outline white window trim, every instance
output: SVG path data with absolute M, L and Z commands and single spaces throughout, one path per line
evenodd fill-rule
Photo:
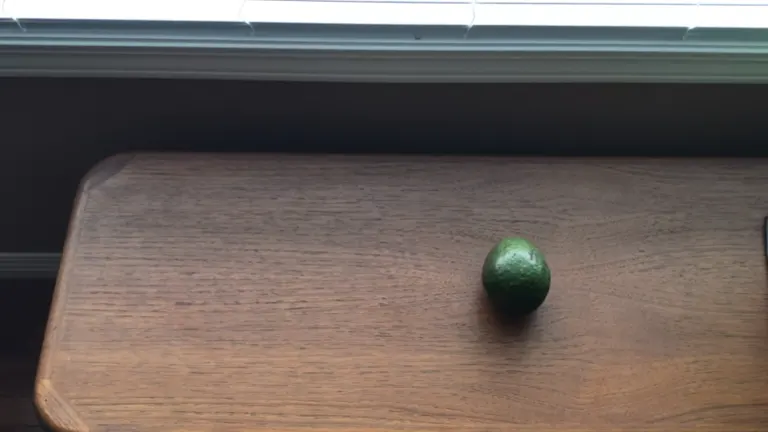
M 183 14 L 171 7 L 176 0 L 142 0 L 97 2 L 87 9 L 91 19 L 79 19 L 83 13 L 69 7 L 43 7 L 48 0 L 5 0 L 0 17 L 0 76 L 136 77 L 389 82 L 661 82 L 768 83 L 768 28 L 768 6 L 748 0 L 738 6 L 708 1 L 670 5 L 657 0 L 634 4 L 598 0 L 588 5 L 563 5 L 477 0 L 473 3 L 426 0 L 422 3 L 331 1 L 317 2 L 253 0 L 181 1 Z M 94 0 L 71 0 L 60 4 L 91 4 Z

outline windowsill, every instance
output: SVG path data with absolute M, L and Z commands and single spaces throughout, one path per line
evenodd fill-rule
M 414 24 L 402 25 L 309 24 L 221 22 L 168 22 L 37 20 L 26 19 L 19 22 L 0 19 L 0 76 L 133 77 L 387 82 L 665 82 L 768 83 L 768 29 L 735 29 L 692 28 L 677 26 L 642 28 L 581 26 L 437 25 Z

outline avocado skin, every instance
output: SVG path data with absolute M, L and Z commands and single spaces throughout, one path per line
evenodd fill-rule
M 542 253 L 537 247 L 525 239 L 517 237 L 511 237 L 503 239 L 492 248 L 485 259 L 482 271 L 482 283 L 489 298 L 494 307 L 507 314 L 519 316 L 529 314 L 541 306 L 549 292 L 551 279 L 551 273 Z

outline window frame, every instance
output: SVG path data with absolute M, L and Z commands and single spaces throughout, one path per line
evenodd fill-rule
M 692 29 L 684 27 L 637 28 L 617 27 L 585 27 L 487 26 L 427 25 L 250 24 L 237 22 L 166 22 L 51 20 L 26 20 L 0 20 L 0 76 L 171 78 L 377 82 L 670 82 L 683 83 L 768 83 L 768 29 Z

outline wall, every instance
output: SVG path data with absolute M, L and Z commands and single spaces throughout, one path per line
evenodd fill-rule
M 211 81 L 25 79 L 1 79 L 0 84 L 0 251 L 27 252 L 60 250 L 72 201 L 80 177 L 97 161 L 116 152 L 142 150 L 247 151 L 474 152 L 528 154 L 761 155 L 767 151 L 768 123 L 764 121 L 768 86 L 617 85 L 395 85 L 275 83 Z

